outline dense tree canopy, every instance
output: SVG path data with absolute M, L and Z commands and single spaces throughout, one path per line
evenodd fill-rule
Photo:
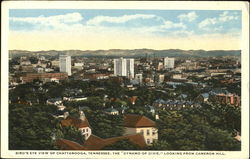
M 141 148 L 137 145 L 131 142 L 127 139 L 122 139 L 124 140 L 120 140 L 110 145 L 108 145 L 103 148 L 103 150 L 140 150 Z
M 124 135 L 123 118 L 122 114 L 118 115 L 111 115 L 104 113 L 104 110 L 113 106 L 116 110 L 126 105 L 125 113 L 140 114 L 148 117 L 155 121 L 154 114 L 149 111 L 146 105 L 151 105 L 157 99 L 173 99 L 178 95 L 185 92 L 190 100 L 203 91 L 201 89 L 191 85 L 177 87 L 176 90 L 163 91 L 155 89 L 148 89 L 143 86 L 139 87 L 135 90 L 130 90 L 125 87 L 121 87 L 119 84 L 107 80 L 101 81 L 73 81 L 69 80 L 60 83 L 50 82 L 41 85 L 36 82 L 18 85 L 15 89 L 9 91 L 9 96 L 11 103 L 9 106 L 9 148 L 23 150 L 44 150 L 55 149 L 53 137 L 68 139 L 82 144 L 84 141 L 76 128 L 70 127 L 60 127 L 60 119 L 53 118 L 51 114 L 56 112 L 55 106 L 45 104 L 47 99 L 57 97 L 64 97 L 66 89 L 82 89 L 81 95 L 88 97 L 87 100 L 76 102 L 64 102 L 67 111 L 73 116 L 78 113 L 78 108 L 87 107 L 90 109 L 84 111 L 92 130 L 93 134 L 102 138 L 108 138 Z M 240 150 L 240 142 L 235 140 L 232 135 L 233 130 L 241 133 L 241 108 L 230 105 L 224 105 L 213 103 L 203 103 L 199 108 L 187 108 L 175 111 L 156 109 L 156 111 L 159 115 L 160 119 L 156 121 L 159 135 L 159 141 L 145 149 L 152 150 Z M 104 148 L 107 149 L 137 150 L 137 147 L 128 141 L 122 141 Z M 133 96 L 137 96 L 136 104 L 132 104 L 129 98 Z M 27 101 L 32 102 L 31 106 Z M 175 91 L 177 95 L 173 95 Z

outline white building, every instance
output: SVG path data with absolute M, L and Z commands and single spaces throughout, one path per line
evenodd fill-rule
M 81 134 L 85 139 L 86 140 L 91 136 L 92 132 L 91 128 L 87 119 L 83 111 L 79 111 L 79 118 L 74 118 L 70 116 L 69 116 L 65 119 L 61 121 L 61 125 L 66 127 L 71 126 L 72 126 L 78 129 L 81 133 Z
M 168 69 L 170 68 L 174 68 L 175 58 L 173 58 L 165 57 L 164 60 L 164 67 Z
M 159 80 L 158 81 L 159 83 L 163 83 L 165 78 L 165 76 L 166 75 L 162 74 L 160 75 L 159 76 Z
M 65 55 L 60 55 L 59 59 L 60 63 L 59 61 L 60 72 L 67 72 L 68 76 L 71 76 L 71 56 Z
M 143 75 L 141 74 L 136 74 L 135 76 L 135 80 L 139 82 L 141 84 L 143 79 Z
M 131 79 L 132 78 L 134 78 L 134 59 L 127 59 L 122 58 L 118 59 L 114 59 L 114 75 L 117 76 L 125 76 Z
M 157 142 L 158 138 L 158 130 L 156 127 L 156 126 L 155 122 L 144 116 L 140 115 L 131 114 L 127 114 L 125 115 L 124 116 L 124 121 L 125 133 L 124 135 L 134 134 L 141 133 L 143 136 L 145 140 L 146 144 L 150 145 L 154 142 Z

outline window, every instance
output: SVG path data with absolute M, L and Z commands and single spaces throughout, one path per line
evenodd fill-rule
M 150 135 L 150 131 L 151 130 L 147 129 L 147 135 Z
M 142 130 L 139 132 L 143 135 L 144 135 L 144 131 Z
M 86 132 L 88 132 L 88 128 L 87 127 Z
M 85 129 L 82 129 L 83 134 L 85 131 Z
M 152 131 L 152 132 L 153 137 L 156 133 L 155 131 Z
M 150 139 L 147 139 L 147 144 L 150 144 Z

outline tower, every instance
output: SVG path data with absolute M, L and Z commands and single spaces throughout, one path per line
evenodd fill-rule
M 60 55 L 59 60 L 60 73 L 61 72 L 65 72 L 69 75 L 67 76 L 71 76 L 71 56 L 65 55 Z
M 165 57 L 164 60 L 164 64 L 165 68 L 170 69 L 174 68 L 175 58 L 173 58 Z
M 119 76 L 125 76 L 129 78 L 129 79 L 134 78 L 134 59 L 127 59 L 122 58 L 118 59 L 114 59 L 114 75 Z

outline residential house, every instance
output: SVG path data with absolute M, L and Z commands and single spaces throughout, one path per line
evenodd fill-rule
M 60 98 L 52 98 L 47 100 L 47 104 L 54 105 L 62 105 L 62 99 Z
M 156 127 L 156 126 L 155 122 L 150 119 L 146 117 L 141 115 L 131 114 L 128 114 L 124 115 L 124 121 L 125 133 L 124 135 L 134 134 L 141 133 L 143 136 L 146 143 L 147 144 L 149 145 L 158 140 L 158 130 Z
M 202 102 L 208 102 L 210 94 L 209 96 L 209 93 L 203 93 L 201 94 L 200 95 L 196 97 L 195 101 Z
M 119 115 L 119 111 L 118 110 L 113 108 L 113 107 L 109 108 L 104 110 L 104 111 L 106 114 L 113 115 Z
M 79 111 L 79 118 L 74 118 L 70 116 L 69 116 L 65 119 L 61 121 L 61 125 L 66 127 L 71 126 L 76 127 L 81 133 L 83 137 L 84 135 L 85 140 L 87 140 L 90 136 L 92 133 L 91 128 L 87 119 L 83 111 Z

